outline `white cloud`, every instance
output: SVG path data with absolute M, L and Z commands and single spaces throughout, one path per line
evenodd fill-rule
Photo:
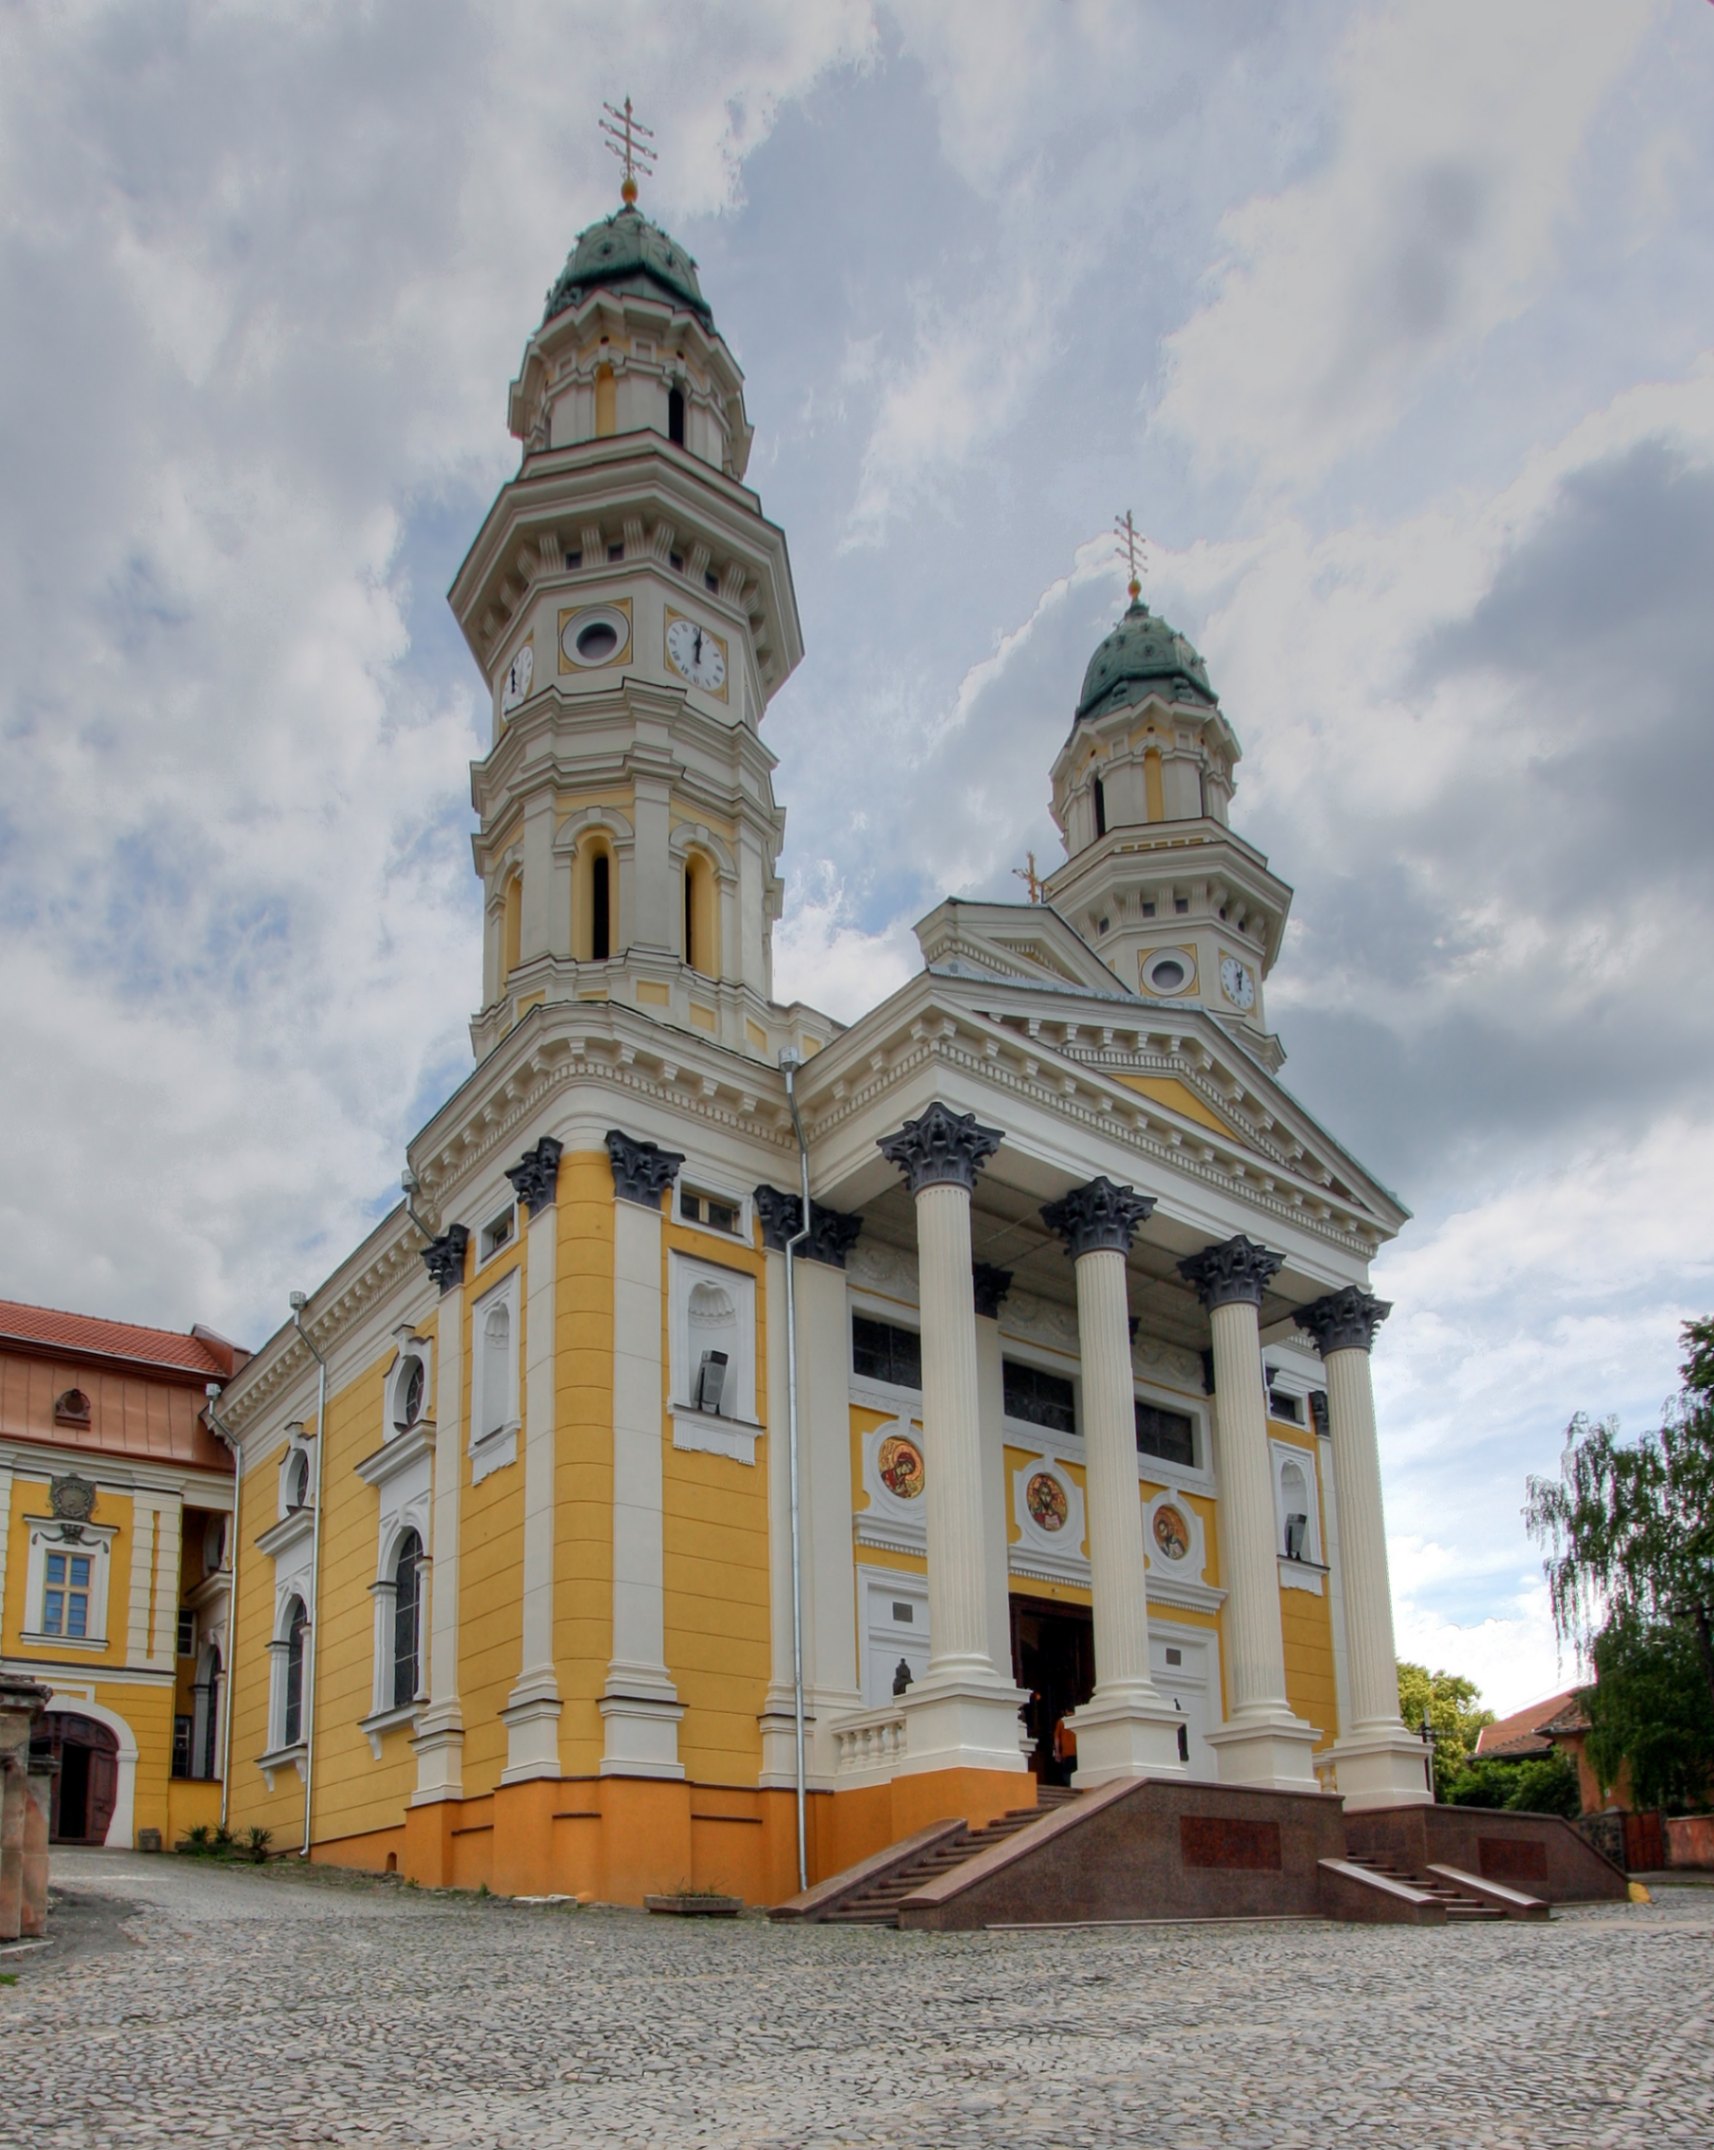
M 1425 1582 L 1437 1582 L 1452 1564 L 1444 1549 L 1432 1541 L 1396 1536 L 1389 1540 L 1389 1565 L 1393 1584 L 1396 1645 L 1400 1658 L 1473 1679 L 1484 1705 L 1500 1718 L 1576 1683 L 1584 1674 L 1573 1656 L 1560 1654 L 1553 1629 L 1544 1580 L 1521 1575 L 1497 1600 L 1501 1610 L 1462 1623 L 1420 1603 L 1418 1593 Z
M 853 923 L 844 891 L 835 883 L 815 894 L 799 891 L 775 937 L 775 992 L 780 1001 L 802 1001 L 842 1022 L 851 1022 L 895 991 L 921 968 L 920 953 L 903 916 L 874 933 Z
M 1334 72 L 1341 106 L 1327 162 L 1309 178 L 1231 209 L 1221 226 L 1222 254 L 1208 271 L 1209 298 L 1168 340 L 1158 422 L 1184 435 L 1206 465 L 1237 464 L 1277 483 L 1306 484 L 1393 425 L 1434 368 L 1449 364 L 1530 305 L 1552 272 L 1590 126 L 1660 11 L 1656 6 L 1611 7 L 1606 0 L 1515 0 L 1498 10 L 1486 0 L 1443 0 L 1443 5 L 1367 11 L 1355 20 Z

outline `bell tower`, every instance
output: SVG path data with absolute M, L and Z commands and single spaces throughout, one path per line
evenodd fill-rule
M 1269 871 L 1265 857 L 1230 829 L 1228 817 L 1241 749 L 1212 689 L 1203 660 L 1189 641 L 1143 604 L 1133 549 L 1128 609 L 1090 660 L 1069 736 L 1052 766 L 1052 812 L 1069 857 L 1045 882 L 1045 897 L 1132 990 L 1148 1000 L 1202 1006 L 1236 1031 L 1273 1066 L 1284 1056 L 1265 1028 L 1263 988 L 1282 941 L 1292 891 Z
M 626 162 L 621 208 L 582 233 L 552 287 L 509 394 L 509 428 L 523 445 L 519 472 L 502 488 L 454 582 L 449 599 L 491 695 L 491 749 L 472 769 L 475 864 L 487 897 L 482 1004 L 471 1025 L 479 1059 L 542 1002 L 616 1000 L 771 1064 L 785 1038 L 772 1003 L 771 932 L 782 901 L 777 865 L 785 825 L 759 729 L 768 702 L 802 657 L 801 633 L 784 537 L 743 482 L 751 443 L 740 370 L 716 328 L 690 256 L 637 209 L 637 174 L 651 155 L 628 104 L 614 133 Z

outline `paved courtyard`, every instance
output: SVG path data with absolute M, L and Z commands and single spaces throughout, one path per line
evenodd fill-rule
M 32 2146 L 147 2144 L 482 2146 L 484 2150 L 594 2145 L 1161 2145 L 1177 2150 L 1576 2145 L 1576 2150 L 1708 2150 L 1714 2143 L 1714 1889 L 1664 1888 L 1651 1905 L 1565 1912 L 1550 1926 L 1409 1931 L 1298 1924 L 947 1935 L 660 1920 L 617 1911 L 534 1908 L 283 1868 L 215 1869 L 167 1856 L 56 1854 L 57 1938 L 50 1950 L 0 1956 L 17 1985 L 0 1985 L 0 2144 Z

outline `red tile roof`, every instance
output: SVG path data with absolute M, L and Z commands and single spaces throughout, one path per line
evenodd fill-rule
M 1476 1754 L 1484 1756 L 1526 1757 L 1551 1752 L 1552 1742 L 1543 1736 L 1543 1729 L 1572 1710 L 1575 1691 L 1562 1691 L 1484 1727 L 1477 1738 Z
M 206 1376 L 229 1377 L 246 1355 L 208 1330 L 195 1329 L 186 1334 L 0 1300 L 0 1341 L 12 1340 L 67 1354 L 130 1360 L 157 1367 L 176 1368 Z

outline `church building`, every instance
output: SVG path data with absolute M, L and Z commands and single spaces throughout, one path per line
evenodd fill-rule
M 1137 1779 L 1339 1797 L 1348 1812 L 1425 1799 L 1424 1749 L 1399 1721 L 1370 1350 L 1385 1312 L 1368 1269 L 1407 1213 L 1284 1089 L 1266 999 L 1292 892 L 1232 823 L 1240 747 L 1199 653 L 1137 596 L 1040 724 L 1064 859 L 1027 904 L 946 900 L 919 924 L 920 972 L 850 1026 L 773 994 L 783 820 L 762 720 L 803 651 L 786 541 L 745 481 L 752 437 L 741 375 L 684 249 L 640 213 L 628 173 L 623 206 L 580 236 L 525 347 L 507 413 L 522 450 L 455 579 L 449 599 L 491 697 L 491 744 L 471 776 L 486 923 L 472 1073 L 408 1144 L 403 1201 L 227 1382 L 208 1418 L 238 1453 L 228 1818 L 320 1858 L 453 1885 L 626 1901 L 692 1888 L 771 1905 L 950 1816 L 970 1824 Z

